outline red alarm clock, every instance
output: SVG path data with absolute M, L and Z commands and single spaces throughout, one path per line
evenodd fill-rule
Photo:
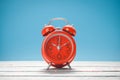
M 52 19 L 51 19 L 47 25 L 45 25 L 42 31 L 42 35 L 45 37 L 42 44 L 42 55 L 45 61 L 49 64 L 48 68 L 48 70 L 50 66 L 53 66 L 57 68 L 61 68 L 67 65 L 70 67 L 68 68 L 71 68 L 70 65 L 71 62 L 74 58 L 76 54 L 76 44 L 74 38 L 73 40 L 73 36 L 77 35 L 76 34 L 76 31 L 74 27 L 73 26 L 69 24 L 67 20 L 63 18 L 54 18 Z M 66 24 L 62 29 L 58 28 L 55 28 L 52 24 L 51 26 L 52 21 L 56 21 L 54 20 L 62 20 L 66 22 Z

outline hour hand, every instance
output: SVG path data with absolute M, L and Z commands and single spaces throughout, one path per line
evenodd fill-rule
M 50 43 L 54 46 L 57 47 L 57 45 L 53 43 Z
M 60 46 L 62 47 L 66 46 L 69 42 L 67 42 L 62 45 Z

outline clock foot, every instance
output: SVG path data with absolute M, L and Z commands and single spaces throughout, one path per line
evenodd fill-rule
M 47 69 L 48 71 L 51 65 L 51 63 L 49 63 Z
M 67 64 L 70 70 L 71 69 L 72 69 L 69 62 L 68 64 L 67 62 Z
M 49 70 L 51 65 L 52 65 L 51 61 L 48 65 L 47 70 Z M 71 64 L 67 62 L 67 64 L 70 70 L 71 69 L 72 69 L 70 65 Z M 63 67 L 59 67 L 57 68 L 61 68 Z

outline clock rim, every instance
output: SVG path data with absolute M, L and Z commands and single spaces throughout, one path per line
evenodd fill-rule
M 48 64 L 51 63 L 52 63 L 53 66 L 58 65 L 63 65 L 63 66 L 67 64 L 65 63 L 71 63 L 73 60 L 76 54 L 76 45 L 75 41 L 71 35 L 66 32 L 59 30 L 60 31 L 55 31 L 51 33 L 47 36 L 45 37 L 42 44 L 42 49 L 41 47 L 42 51 L 42 55 L 44 59 Z M 45 44 L 46 44 L 48 39 L 50 39 L 48 38 L 54 35 L 55 34 L 60 34 L 61 36 L 61 34 L 66 36 L 69 37 L 73 45 L 72 44 L 73 48 L 73 53 L 72 51 L 70 56 L 69 54 L 69 57 L 67 59 L 59 61 L 55 61 L 55 60 L 49 58 L 51 57 L 47 56 L 47 54 L 45 50 Z

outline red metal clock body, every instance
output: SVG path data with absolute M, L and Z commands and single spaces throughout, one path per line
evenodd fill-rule
M 65 29 L 69 26 L 62 28 L 64 29 L 56 28 L 50 28 L 54 26 L 49 25 L 49 28 L 47 25 L 47 30 L 46 29 L 45 27 L 44 30 L 42 32 L 43 35 L 47 33 L 47 34 L 44 39 L 42 45 L 42 55 L 45 61 L 49 64 L 55 67 L 60 68 L 64 67 L 66 65 L 70 64 L 71 62 L 74 58 L 76 54 L 76 44 L 74 39 L 73 38 L 71 33 L 73 33 L 73 34 L 77 32 L 72 31 L 74 32 L 69 33 L 69 30 L 71 27 L 67 29 Z M 46 31 L 48 30 L 48 32 L 46 32 Z M 51 29 L 51 33 L 50 31 Z

